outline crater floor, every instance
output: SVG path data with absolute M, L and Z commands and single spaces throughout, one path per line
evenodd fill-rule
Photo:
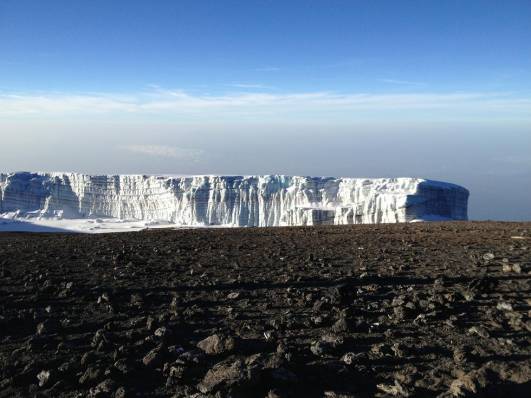
M 529 396 L 531 389 L 531 324 L 530 319 L 531 223 L 440 223 L 273 228 L 160 230 L 102 235 L 1 233 L 0 241 L 0 397 L 33 396 L 66 397 L 305 397 L 434 396 L 446 397 L 491 396 Z

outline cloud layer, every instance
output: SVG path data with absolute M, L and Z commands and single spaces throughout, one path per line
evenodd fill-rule
M 199 161 L 205 151 L 200 150 L 183 148 L 165 145 L 156 145 L 150 144 L 148 145 L 136 144 L 124 145 L 119 148 L 133 153 L 155 157 L 164 158 L 170 158 L 189 161 Z
M 488 120 L 493 118 L 531 120 L 531 98 L 502 93 L 459 92 L 455 93 L 383 93 L 379 94 L 323 92 L 289 93 L 236 92 L 222 95 L 192 94 L 184 91 L 155 89 L 136 93 L 82 93 L 78 94 L 58 93 L 0 93 L 0 117 L 9 118 L 29 117 L 48 118 L 76 117 L 83 116 L 112 118 L 117 117 L 164 118 L 169 119 L 203 121 L 208 118 L 220 119 L 265 121 L 269 120 L 298 121 L 333 118 L 337 121 L 354 121 L 362 119 L 380 120 L 388 115 L 394 118 L 420 118 L 461 119 Z

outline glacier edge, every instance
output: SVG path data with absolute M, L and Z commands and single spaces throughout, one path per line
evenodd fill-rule
M 0 213 L 15 213 L 17 217 L 43 217 L 72 219 L 105 217 L 129 220 L 161 220 L 181 226 L 283 226 L 329 224 L 391 223 L 425 220 L 466 220 L 469 191 L 454 184 L 418 178 L 349 178 L 272 175 L 250 176 L 220 176 L 214 175 L 190 176 L 106 175 L 91 175 L 76 173 L 16 172 L 0 175 Z

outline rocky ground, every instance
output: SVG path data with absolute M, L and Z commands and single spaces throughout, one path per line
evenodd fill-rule
M 531 397 L 531 323 L 530 319 L 531 223 L 433 223 L 429 224 L 290 228 L 170 230 L 101 235 L 32 234 L 16 233 L 0 234 L 0 397 L 33 396 L 66 397 L 401 397 L 413 396 L 424 397 Z

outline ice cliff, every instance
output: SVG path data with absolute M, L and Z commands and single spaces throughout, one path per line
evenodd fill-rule
M 8 174 L 0 174 L 0 213 L 15 213 L 18 217 L 86 218 L 109 217 L 132 220 L 162 220 L 185 226 L 225 225 L 230 226 L 272 226 L 408 222 L 416 220 L 467 220 L 468 190 L 453 184 L 415 178 L 381 178 L 373 179 L 271 175 L 257 176 L 189 176 L 185 177 L 129 175 L 98 176 L 72 173 L 39 173 L 17 172 Z

